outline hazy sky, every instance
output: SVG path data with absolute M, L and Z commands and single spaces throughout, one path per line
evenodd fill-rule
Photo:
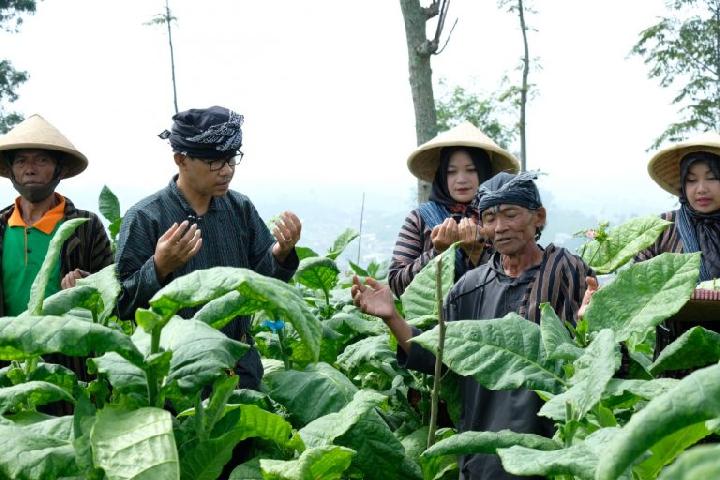
M 277 192 L 292 210 L 294 201 L 316 198 L 319 204 L 359 204 L 362 191 L 368 192 L 368 209 L 412 203 L 414 180 L 406 169 L 406 158 L 415 145 L 414 118 L 408 81 L 406 48 L 401 10 L 396 0 L 340 1 L 170 0 L 178 22 L 173 29 L 180 109 L 222 104 L 246 115 L 244 157 L 232 185 L 259 201 Z M 635 213 L 661 212 L 672 207 L 675 201 L 647 177 L 648 146 L 675 117 L 671 90 L 663 90 L 646 77 L 647 70 L 640 59 L 627 57 L 640 32 L 665 12 L 663 0 L 620 1 L 555 0 L 535 3 L 538 13 L 530 15 L 530 51 L 542 67 L 530 74 L 539 94 L 528 106 L 528 167 L 549 173 L 541 182 L 558 203 L 601 216 L 620 210 Z M 44 0 L 17 34 L 0 34 L 3 55 L 31 74 L 13 108 L 26 114 L 39 113 L 60 128 L 90 159 L 90 168 L 78 178 L 64 182 L 59 190 L 71 197 L 94 198 L 105 183 L 118 193 L 125 206 L 164 186 L 175 169 L 168 146 L 155 135 L 171 125 L 172 102 L 166 29 L 142 25 L 163 9 L 164 1 Z M 517 17 L 498 8 L 495 1 L 454 0 L 450 8 L 450 21 L 460 19 L 446 51 L 432 59 L 435 78 L 481 91 L 494 91 L 505 74 L 515 75 L 522 49 Z M 8 182 L 0 184 L 0 196 L 6 204 L 15 196 Z

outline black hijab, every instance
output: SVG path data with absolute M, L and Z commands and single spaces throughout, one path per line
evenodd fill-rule
M 453 199 L 448 190 L 448 177 L 447 173 L 449 166 L 451 156 L 458 151 L 466 152 L 470 157 L 475 167 L 479 182 L 480 184 L 491 176 L 491 170 L 490 157 L 486 151 L 478 148 L 462 146 L 455 147 L 446 147 L 441 150 L 440 157 L 440 164 L 437 170 L 432 184 L 432 188 L 429 200 L 440 204 L 444 206 L 452 213 L 460 214 L 465 217 L 474 216 L 478 216 L 474 208 L 470 208 L 470 202 L 466 203 L 460 203 Z

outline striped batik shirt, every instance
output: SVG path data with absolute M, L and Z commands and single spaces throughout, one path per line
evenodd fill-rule
M 397 297 L 400 297 L 412 280 L 438 253 L 434 248 L 431 239 L 431 230 L 425 223 L 417 209 L 410 212 L 406 218 L 400 231 L 394 248 L 388 276 L 390 287 Z M 461 258 L 462 268 L 458 269 L 456 264 L 455 280 L 459 279 L 466 271 L 474 267 L 466 255 L 461 250 Z M 485 251 L 481 257 L 478 264 L 484 264 L 490 257 L 489 251 Z
M 134 310 L 141 307 L 146 308 L 151 297 L 166 284 L 183 275 L 197 270 L 220 266 L 249 268 L 259 273 L 286 281 L 292 277 L 298 265 L 298 257 L 293 251 L 282 266 L 270 252 L 275 240 L 252 203 L 246 196 L 231 190 L 225 196 L 212 198 L 207 212 L 202 216 L 198 217 L 178 188 L 176 175 L 164 189 L 144 199 L 128 210 L 122 222 L 116 256 L 117 269 L 122 285 L 119 307 L 121 318 L 134 318 Z M 186 220 L 196 223 L 201 231 L 202 245 L 198 253 L 183 266 L 173 272 L 162 282 L 158 280 L 153 257 L 158 239 L 175 223 L 180 223 Z M 248 332 L 249 317 L 240 317 L 222 329 L 230 338 L 239 339 Z M 186 318 L 191 317 L 199 308 L 181 310 L 180 315 Z
M 666 229 L 650 247 L 638 253 L 635 257 L 636 262 L 646 261 L 663 253 L 683 253 L 683 245 L 675 223 L 677 214 L 677 210 L 660 214 L 660 218 L 674 223 Z

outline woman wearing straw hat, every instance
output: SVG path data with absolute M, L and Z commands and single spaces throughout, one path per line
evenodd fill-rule
M 652 179 L 665 190 L 679 197 L 680 209 L 662 214 L 661 217 L 673 223 L 651 247 L 636 256 L 636 261 L 646 260 L 665 252 L 685 253 L 702 252 L 702 262 L 700 272 L 700 282 L 720 277 L 720 135 L 713 133 L 706 133 L 657 152 L 649 162 L 648 171 Z
M 432 259 L 457 241 L 462 241 L 456 260 L 456 281 L 469 269 L 480 264 L 489 257 L 484 248 L 484 240 L 479 233 L 477 212 L 473 205 L 479 184 L 502 171 L 517 173 L 520 163 L 509 153 L 500 147 L 471 123 L 465 122 L 439 135 L 416 149 L 409 157 L 407 163 L 410 172 L 418 178 L 433 183 L 429 201 L 409 213 L 398 235 L 389 272 L 389 283 L 393 292 L 399 297 L 419 271 Z

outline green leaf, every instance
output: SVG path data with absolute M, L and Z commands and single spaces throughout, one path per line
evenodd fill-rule
M 321 290 L 325 292 L 329 292 L 337 284 L 338 280 L 339 269 L 332 259 L 324 257 L 310 257 L 301 260 L 294 277 L 295 281 L 313 290 Z
M 371 371 L 383 373 L 391 378 L 397 374 L 397 362 L 395 352 L 390 349 L 389 342 L 389 334 L 377 335 L 379 336 L 368 337 L 352 344 L 347 347 L 342 354 L 337 357 L 337 365 L 348 374 L 351 378 L 360 373 L 365 373 Z
M 26 411 L 10 416 L 6 415 L 6 417 L 13 422 L 16 426 L 21 427 L 27 432 L 40 435 L 44 435 L 56 438 L 71 441 L 73 436 L 73 416 L 68 416 L 56 417 L 33 411 Z
M 617 437 L 604 451 L 598 471 L 598 480 L 609 480 L 615 478 L 642 455 L 647 450 L 665 437 L 696 423 L 720 417 L 720 365 L 715 365 L 694 372 L 681 380 L 675 387 L 663 394 L 654 398 L 641 410 L 633 415 Z
M 28 312 L 32 315 L 41 315 L 46 288 L 53 271 L 58 263 L 63 243 L 71 236 L 78 226 L 88 221 L 88 218 L 76 218 L 62 222 L 51 240 L 43 263 L 31 286 L 28 307 Z
M 77 382 L 76 374 L 71 370 L 61 365 L 46 363 L 39 363 L 35 369 L 30 374 L 27 378 L 28 381 L 34 380 L 47 382 L 56 385 L 69 393 L 73 392 L 74 387 Z
M 171 414 L 163 409 L 146 407 L 131 411 L 124 411 L 113 408 L 106 408 L 98 412 L 96 422 L 92 429 L 91 442 L 95 465 L 104 469 L 108 480 L 121 479 L 174 480 L 180 478 L 178 455 L 173 434 Z
M 511 474 L 524 476 L 535 475 L 549 476 L 572 475 L 583 480 L 595 480 L 595 471 L 599 463 L 599 455 L 618 434 L 618 428 L 604 428 L 592 433 L 582 441 L 567 448 L 555 450 L 543 450 L 527 448 L 523 446 L 516 446 L 506 449 L 498 449 L 497 453 L 500 457 L 505 470 Z M 628 476 L 618 474 L 617 478 L 629 478 Z
M 31 381 L 8 387 L 0 388 L 0 415 L 7 411 L 18 407 L 33 408 L 37 406 L 63 400 L 74 402 L 73 397 L 67 392 L 61 388 L 51 383 L 40 381 Z
M 548 362 L 545 357 L 540 337 L 540 327 L 513 312 L 502 318 L 490 320 L 465 320 L 448 322 L 445 336 L 444 362 L 450 369 L 461 375 L 471 375 L 482 385 L 492 390 L 504 390 L 521 388 L 534 389 L 550 392 L 558 392 L 560 387 L 564 382 L 558 373 L 559 369 L 555 362 Z M 412 341 L 435 353 L 438 345 L 438 327 L 413 338 Z
M 233 470 L 229 476 L 229 480 L 264 480 L 260 468 L 260 459 L 257 457 L 240 465 Z
M 648 329 L 657 325 L 677 312 L 687 301 L 693 293 L 699 273 L 700 253 L 684 254 L 664 253 L 648 261 L 638 263 L 619 273 L 614 281 L 596 292 L 593 297 L 585 315 L 590 331 L 598 331 L 608 327 L 616 332 L 616 341 L 621 342 L 626 341 L 632 334 L 644 334 Z
M 672 462 L 681 453 L 688 448 L 707 436 L 711 433 L 704 421 L 694 425 L 691 425 L 664 438 L 650 449 L 651 456 L 633 468 L 633 472 L 642 479 L 656 479 L 664 466 Z
M 98 314 L 98 318 L 101 323 L 105 323 L 110 316 L 112 316 L 117 300 L 121 290 L 121 286 L 117 277 L 117 273 L 114 263 L 86 277 L 77 280 L 76 285 L 83 286 L 88 286 L 96 289 L 101 298 L 103 309 Z
M 297 460 L 285 461 L 260 459 L 260 466 L 265 480 L 338 480 L 342 478 L 342 474 L 350 465 L 355 452 L 347 448 L 335 446 L 325 446 L 304 451 Z
M 320 322 L 313 314 L 294 288 L 279 280 L 261 275 L 251 270 L 227 267 L 217 267 L 209 269 L 195 271 L 178 278 L 156 293 L 150 301 L 152 309 L 167 319 L 183 308 L 201 305 L 235 290 L 245 299 L 245 305 L 240 314 L 249 315 L 259 311 L 265 311 L 270 318 L 282 319 L 291 323 L 315 358 L 319 355 L 322 330 Z M 205 323 L 212 323 L 208 319 L 204 317 Z
M 142 404 L 147 405 L 149 401 L 147 395 L 147 391 L 148 385 L 145 371 L 141 368 L 127 361 L 117 354 L 113 352 L 109 352 L 100 357 L 87 359 L 90 374 L 99 374 L 106 377 L 112 386 L 114 391 L 121 394 L 131 395 L 141 399 Z
M 118 198 L 107 186 L 104 185 L 99 196 L 99 203 L 98 207 L 100 212 L 110 224 L 121 218 L 120 205 Z
M 61 290 L 47 298 L 43 303 L 41 314 L 46 315 L 60 316 L 69 312 L 75 308 L 83 308 L 99 314 L 102 310 L 102 300 L 98 291 L 94 287 L 77 285 L 75 287 Z
M 440 255 L 434 258 L 416 275 L 400 297 L 406 320 L 426 315 L 437 315 L 436 286 L 437 262 L 442 259 L 442 270 L 441 274 L 442 282 L 442 298 L 446 298 L 455 281 L 455 258 L 457 245 L 454 244 Z
M 27 316 L 23 317 L 8 317 L 0 319 L 0 360 L 20 360 L 35 356 L 58 352 L 70 356 L 90 356 L 111 351 L 116 352 L 135 365 L 143 365 L 143 356 L 128 337 L 119 331 L 68 316 Z
M 10 424 L 0 424 L 0 477 L 22 480 L 29 480 L 59 478 L 65 476 L 71 476 L 79 474 L 75 461 L 75 454 L 72 443 L 68 439 L 55 437 L 44 432 L 39 434 L 31 428 L 18 426 Z
M 720 445 L 715 444 L 696 447 L 681 454 L 677 460 L 660 475 L 660 480 L 677 480 L 700 479 L 707 479 L 720 478 L 720 462 L 717 461 L 720 454 Z
M 568 330 L 556 314 L 549 303 L 542 303 L 541 308 L 540 330 L 544 350 L 549 360 L 574 360 L 580 357 L 583 351 L 573 341 Z
M 301 246 L 296 246 L 295 249 L 297 255 L 299 260 L 310 257 L 316 257 L 320 256 L 319 254 L 314 251 L 310 248 Z
M 556 450 L 561 447 L 553 440 L 537 435 L 516 433 L 509 430 L 502 430 L 498 432 L 479 432 L 471 431 L 463 432 L 440 441 L 423 452 L 421 456 L 421 464 L 426 478 L 434 478 L 442 465 L 449 458 L 455 460 L 456 456 L 476 454 L 495 454 L 498 448 L 506 448 L 517 445 L 536 450 Z
M 316 364 L 307 366 L 303 371 L 285 370 L 266 372 L 263 381 L 271 398 L 285 406 L 289 412 L 291 420 L 297 425 L 305 425 L 316 419 L 340 410 L 352 401 L 357 389 L 344 375 L 326 363 L 321 362 Z
M 635 218 L 623 224 L 608 231 L 608 237 L 602 241 L 594 240 L 585 244 L 580 250 L 580 254 L 584 261 L 599 274 L 604 274 L 612 272 L 625 264 L 638 253 L 653 244 L 660 234 L 672 223 L 655 216 Z
M 570 378 L 568 383 L 571 387 L 563 393 L 555 396 L 543 405 L 538 414 L 557 420 L 571 420 L 566 418 L 567 404 L 571 405 L 573 411 L 576 416 L 572 420 L 580 420 L 600 401 L 608 383 L 620 365 L 621 359 L 619 349 L 615 342 L 613 331 L 606 328 L 600 332 L 585 350 L 582 356 L 573 363 L 574 369 L 574 375 Z
M 676 386 L 679 380 L 671 378 L 661 378 L 650 380 L 617 379 L 613 378 L 608 382 L 604 396 L 610 397 L 613 396 L 621 396 L 623 392 L 627 392 L 647 400 L 652 399 L 670 390 Z
M 341 255 L 350 242 L 359 237 L 359 233 L 353 229 L 348 228 L 341 233 L 335 240 L 332 247 L 327 251 L 326 257 L 334 260 Z
M 140 308 L 135 311 L 135 321 L 146 333 L 151 334 L 154 329 L 159 327 L 161 330 L 170 318 L 165 318 L 151 310 L 149 310 Z
M 233 290 L 218 298 L 214 299 L 207 303 L 195 314 L 194 319 L 206 323 L 214 328 L 219 330 L 236 318 L 241 315 L 247 310 L 247 300 L 238 292 Z
M 292 438 L 292 426 L 280 416 L 266 411 L 254 405 L 238 405 L 231 410 L 216 424 L 211 437 L 206 440 L 194 439 L 180 446 L 179 450 L 181 462 L 182 478 L 190 480 L 214 480 L 219 476 L 224 466 L 231 458 L 233 449 L 239 442 L 247 438 L 258 437 L 272 441 L 281 446 L 288 446 Z
M 358 265 L 351 261 L 347 261 L 352 271 L 357 275 L 364 277 L 372 276 L 367 270 Z
M 669 345 L 665 347 L 650 367 L 650 371 L 654 376 L 669 370 L 681 370 L 690 369 L 716 363 L 720 360 L 720 334 L 716 332 L 707 330 L 698 325 L 685 332 Z

